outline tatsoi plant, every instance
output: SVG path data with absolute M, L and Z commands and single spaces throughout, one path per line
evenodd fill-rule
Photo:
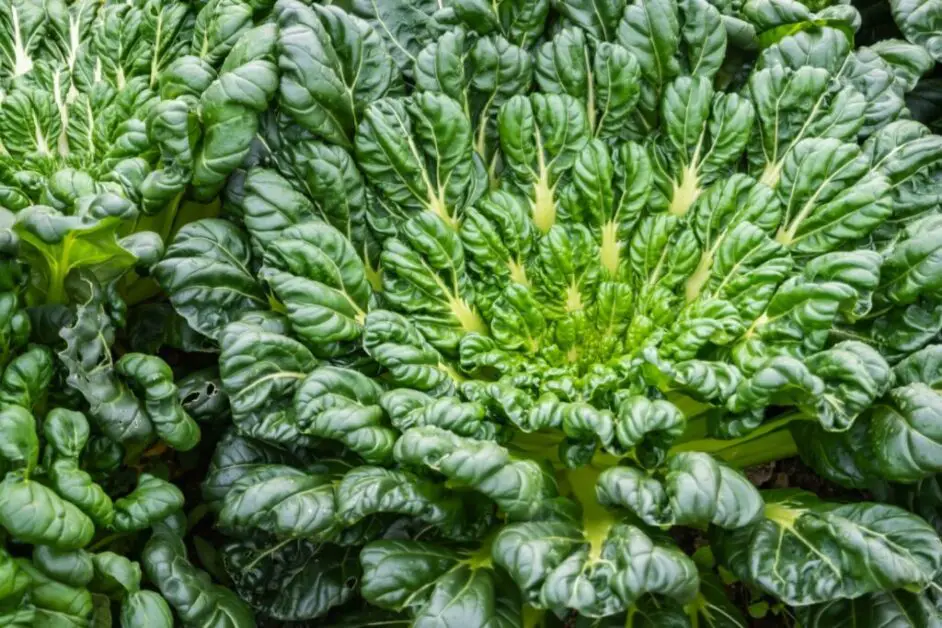
M 0 161 L 0 626 L 248 627 L 257 625 L 515 627 L 610 626 L 746 626 L 762 605 L 805 626 L 933 626 L 942 621 L 942 430 L 942 218 L 942 139 L 931 131 L 931 68 L 938 57 L 937 4 L 891 1 L 880 25 L 869 3 L 693 0 L 389 0 L 340 3 L 140 0 L 120 3 L 0 0 Z M 797 455 L 820 476 L 822 490 L 758 490 L 744 468 Z
M 188 220 L 215 213 L 214 196 L 222 180 L 214 164 L 228 139 L 220 135 L 219 125 L 231 123 L 247 105 L 231 94 L 228 86 L 240 70 L 235 53 L 227 66 L 221 65 L 243 33 L 251 30 L 271 6 L 228 0 L 214 0 L 198 8 L 178 1 L 144 0 L 124 3 L 11 1 L 0 4 L 0 20 L 7 35 L 0 49 L 0 197 L 4 226 L 11 222 L 24 247 L 24 255 L 34 264 L 34 288 L 26 295 L 29 306 L 64 302 L 63 281 L 73 269 L 90 266 L 126 269 L 130 257 L 119 249 L 137 247 L 114 239 L 152 232 L 165 240 Z M 151 295 L 153 285 L 143 281 L 133 289 L 122 287 L 122 292 L 132 303 Z
M 2 375 L 0 382 L 0 541 L 0 624 L 7 626 L 174 626 L 172 609 L 191 626 L 227 612 L 251 622 L 249 611 L 230 592 L 213 585 L 186 558 L 185 550 L 178 548 L 187 525 L 181 518 L 185 494 L 168 479 L 179 472 L 178 460 L 163 454 L 170 448 L 184 453 L 199 444 L 201 430 L 181 400 L 192 406 L 199 396 L 181 395 L 169 366 L 155 355 L 127 352 L 113 362 L 116 311 L 92 274 L 72 274 L 67 287 L 79 307 L 61 314 L 68 321 L 61 330 L 44 316 L 59 314 L 23 308 L 22 273 L 17 262 L 3 261 Z M 49 346 L 28 343 L 29 337 L 44 336 L 49 325 L 63 337 L 58 357 Z M 147 541 L 140 559 L 155 591 L 145 586 L 136 548 Z
M 933 617 L 942 546 L 936 529 L 904 507 L 867 501 L 831 501 L 797 489 L 758 491 L 739 469 L 799 453 L 826 477 L 890 500 L 889 489 L 931 479 L 942 465 L 935 425 L 935 328 L 921 315 L 938 299 L 935 247 L 942 140 L 908 117 L 904 95 L 920 71 L 886 48 L 852 48 L 857 13 L 847 5 L 812 10 L 787 3 L 747 3 L 734 18 L 705 1 L 597 2 L 455 4 L 354 3 L 352 10 L 279 0 L 262 37 L 243 36 L 222 67 L 253 67 L 238 74 L 246 119 L 218 164 L 228 219 L 205 219 L 183 226 L 151 271 L 188 327 L 218 345 L 220 381 L 229 398 L 234 429 L 218 444 L 202 495 L 226 538 L 221 560 L 237 594 L 266 620 L 468 626 L 607 625 L 747 625 L 719 576 L 793 607 L 804 621 L 823 626 L 849 612 L 873 623 L 917 611 Z M 728 44 L 745 23 L 756 32 L 735 45 L 762 49 L 748 60 Z M 676 538 L 691 528 L 708 547 L 695 554 Z
M 10 405 L 3 411 L 4 456 L 11 467 L 3 481 L 0 502 L 0 522 L 13 541 L 33 544 L 32 560 L 14 557 L 0 549 L 4 584 L 4 605 L 14 607 L 2 617 L 14 625 L 43 625 L 43 621 L 81 623 L 89 617 L 107 617 L 110 625 L 110 599 L 120 600 L 122 624 L 131 627 L 135 621 L 153 621 L 160 625 L 172 625 L 170 610 L 163 598 L 140 587 L 141 574 L 140 565 L 112 552 L 94 552 L 85 550 L 99 525 L 126 533 L 148 527 L 183 506 L 183 496 L 175 486 L 145 473 L 134 492 L 115 502 L 78 464 L 89 439 L 90 427 L 82 413 L 56 408 L 47 413 L 44 428 L 47 451 L 43 454 L 45 470 L 39 466 L 39 441 L 33 416 L 20 406 Z
M 18 1 L 0 2 L 4 36 L 0 45 L 0 291 L 0 626 L 130 626 L 217 625 L 225 616 L 244 625 L 253 622 L 249 608 L 190 562 L 182 539 L 196 520 L 183 519 L 184 495 L 205 435 L 198 422 L 226 414 L 213 371 L 174 364 L 156 354 L 166 348 L 190 353 L 204 348 L 164 303 L 127 307 L 156 292 L 146 270 L 163 256 L 164 240 L 188 220 L 214 212 L 218 203 L 197 193 L 202 180 L 193 159 L 212 160 L 213 141 L 191 150 L 216 111 L 229 105 L 218 73 L 237 40 L 266 10 L 266 6 L 215 0 L 200 7 L 181 2 L 72 3 Z

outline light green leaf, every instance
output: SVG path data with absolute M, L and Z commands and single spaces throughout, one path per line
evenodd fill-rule
M 0 380 L 0 403 L 17 405 L 32 411 L 39 408 L 44 402 L 52 379 L 54 366 L 51 350 L 42 346 L 32 346 L 25 352 L 13 358 L 7 365 Z
M 173 617 L 166 601 L 159 595 L 153 591 L 144 590 L 131 593 L 122 601 L 120 615 L 121 628 L 173 628 Z
M 92 555 L 83 550 L 61 550 L 45 545 L 36 545 L 33 549 L 32 559 L 35 566 L 47 576 L 52 579 L 67 585 L 78 588 L 83 588 L 91 582 L 94 574 Z
M 53 462 L 48 471 L 52 486 L 61 497 L 77 507 L 97 524 L 101 526 L 107 526 L 111 524 L 114 518 L 114 510 L 112 500 L 101 486 L 95 482 L 90 475 L 79 467 L 78 460 L 72 459 L 60 459 Z
M 183 507 L 184 498 L 182 493 L 176 486 L 147 473 L 139 475 L 137 486 L 130 494 L 114 502 L 115 516 L 113 525 L 116 530 L 124 532 L 146 529 L 154 523 L 179 510 Z
M 94 581 L 90 584 L 91 589 L 98 593 L 104 594 L 113 599 L 122 599 L 139 591 L 141 580 L 141 570 L 139 564 L 112 552 L 107 551 L 98 553 L 93 555 L 94 571 Z
M 94 533 L 94 526 L 91 520 L 71 503 L 65 501 L 49 488 L 14 473 L 8 473 L 2 482 L 0 493 L 0 524 L 15 538 L 23 542 L 44 545 L 61 550 L 73 550 L 82 548 L 91 540 Z
M 30 412 L 21 406 L 11 405 L 0 410 L 0 456 L 17 467 L 22 467 L 25 474 L 31 473 L 36 466 L 39 455 L 39 442 L 36 430 L 36 421 Z

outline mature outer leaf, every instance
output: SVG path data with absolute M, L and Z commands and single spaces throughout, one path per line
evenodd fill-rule
M 781 172 L 780 188 L 782 196 L 789 198 L 784 208 L 785 214 L 777 239 L 799 253 L 819 253 L 833 249 L 837 243 L 849 237 L 866 235 L 891 214 L 888 195 L 889 183 L 884 177 L 870 175 L 868 161 L 856 145 L 843 143 L 835 139 L 820 140 L 808 139 L 797 143 L 785 159 Z M 844 181 L 846 186 L 827 186 L 831 180 Z
M 2 599 L 9 600 L 17 600 L 22 597 L 29 585 L 30 581 L 28 574 L 21 569 L 15 560 L 5 549 L 0 551 L 0 578 Z
M 144 590 L 131 593 L 121 604 L 120 619 L 122 628 L 171 628 L 173 624 L 173 617 L 166 601 L 160 595 L 151 591 Z
M 44 402 L 52 376 L 53 362 L 51 353 L 46 347 L 34 346 L 17 356 L 7 364 L 0 379 L 0 403 L 17 405 L 27 409 L 32 410 Z
M 81 297 L 72 326 L 61 328 L 58 334 L 66 341 L 66 347 L 58 353 L 69 372 L 67 382 L 81 393 L 89 405 L 89 413 L 98 427 L 108 437 L 117 442 L 144 442 L 152 436 L 153 426 L 140 401 L 115 374 L 112 361 L 111 346 L 114 340 L 114 328 L 112 319 L 106 312 L 101 289 L 92 277 L 82 275 L 77 277 L 72 287 L 75 293 Z
M 615 28 L 622 15 L 626 2 L 622 0 L 569 0 L 560 3 L 559 11 L 565 19 L 585 30 L 595 38 L 603 41 L 613 39 L 615 32 Z
M 847 25 L 838 23 L 818 29 L 803 29 L 767 48 L 761 55 L 760 64 L 765 67 L 780 65 L 796 70 L 806 65 L 827 70 L 837 81 L 838 90 L 828 89 L 834 97 L 833 104 L 843 101 L 843 106 L 829 113 L 823 103 L 828 98 L 823 94 L 819 95 L 818 104 L 813 106 L 806 131 L 814 135 L 859 131 L 863 135 L 867 135 L 880 126 L 898 118 L 903 110 L 902 94 L 891 67 L 876 54 L 866 48 L 855 51 L 851 51 Z M 823 133 L 815 128 L 821 123 L 825 124 Z
M 936 602 L 932 601 L 930 592 L 915 593 L 903 590 L 897 590 L 866 595 L 852 600 L 840 600 L 796 609 L 802 625 L 811 628 L 827 627 L 842 628 L 853 626 L 934 626 L 939 624 L 939 610 Z
M 260 275 L 268 282 L 277 298 L 283 303 L 295 333 L 325 357 L 343 352 L 346 343 L 357 341 L 372 292 L 362 260 L 350 242 L 332 226 L 315 222 L 289 228 L 268 245 Z
M 209 507 L 218 509 L 221 505 L 221 501 L 234 483 L 257 468 L 271 464 L 291 464 L 299 462 L 290 453 L 262 442 L 243 437 L 230 432 L 225 435 L 217 446 L 202 486 L 202 496 Z
M 410 516 L 425 523 L 438 526 L 443 535 L 450 538 L 475 537 L 489 520 L 488 516 L 477 512 L 475 502 L 444 490 L 441 486 L 405 471 L 389 470 L 378 467 L 359 467 L 346 473 L 336 488 L 337 518 L 347 526 L 360 523 L 375 513 L 394 513 Z
M 498 438 L 502 430 L 501 426 L 486 420 L 486 406 L 477 402 L 461 402 L 453 398 L 436 399 L 418 391 L 407 389 L 396 389 L 384 393 L 380 400 L 380 404 L 388 415 L 393 426 L 402 431 L 414 427 L 425 425 L 434 425 L 445 428 L 459 435 L 468 436 L 482 440 L 494 440 Z
M 11 405 L 0 410 L 0 456 L 9 463 L 23 467 L 26 474 L 30 473 L 37 464 L 39 453 L 39 442 L 36 432 L 35 419 L 25 408 L 15 405 Z
M 13 351 L 26 345 L 30 334 L 30 322 L 26 312 L 20 309 L 20 300 L 16 294 L 11 292 L 0 292 L 0 364 L 5 366 L 12 356 Z
M 514 44 L 526 48 L 539 39 L 545 28 L 551 3 L 547 0 L 537 0 L 530 2 L 516 0 L 494 4 L 481 3 L 474 0 L 464 0 L 435 13 L 434 17 L 444 25 L 457 21 L 480 33 L 497 32 Z
M 916 383 L 922 383 L 935 389 L 942 383 L 942 346 L 932 345 L 909 356 L 894 367 L 894 372 L 897 378 L 897 384 L 903 386 Z
M 598 45 L 594 52 L 588 46 L 582 30 L 562 30 L 552 41 L 542 45 L 536 60 L 536 75 L 542 91 L 549 93 L 565 93 L 586 102 L 588 123 L 593 134 L 601 139 L 607 139 L 624 135 L 625 127 L 639 97 L 640 68 L 635 58 L 622 46 L 605 42 Z
M 94 554 L 92 558 L 94 566 L 94 579 L 90 586 L 95 592 L 103 594 L 115 599 L 120 599 L 139 590 L 141 579 L 141 570 L 139 564 L 115 553 L 106 551 Z
M 334 531 L 334 488 L 329 478 L 323 475 L 309 475 L 290 467 L 272 465 L 255 470 L 236 481 L 227 494 L 219 515 L 220 524 L 225 528 L 238 532 L 257 530 L 283 538 L 328 538 Z
M 723 562 L 739 577 L 762 588 L 790 604 L 805 605 L 843 598 L 853 598 L 868 593 L 905 587 L 923 588 L 932 580 L 942 564 L 942 542 L 935 531 L 922 520 L 896 507 L 863 502 L 841 505 L 822 502 L 809 493 L 790 491 L 773 491 L 765 494 L 765 517 L 752 525 L 730 531 L 715 530 L 713 547 Z M 860 564 L 867 564 L 867 570 L 858 569 Z
M 691 560 L 665 539 L 650 536 L 635 526 L 611 523 L 611 516 L 598 512 L 597 506 L 583 513 L 585 532 L 569 521 L 528 522 L 507 526 L 496 537 L 492 551 L 494 561 L 508 572 L 533 605 L 555 609 L 571 608 L 588 617 L 608 616 L 632 607 L 648 594 L 683 603 L 690 602 L 695 595 L 699 582 L 695 567 Z M 588 536 L 597 529 L 608 533 L 602 538 Z
M 92 596 L 87 590 L 70 586 L 59 582 L 46 576 L 28 561 L 20 558 L 17 562 L 19 567 L 29 575 L 31 581 L 30 586 L 30 600 L 35 609 L 37 623 L 44 625 L 65 625 L 69 626 L 82 625 L 92 613 L 93 607 Z
M 448 624 L 481 626 L 494 625 L 519 625 L 521 612 L 519 596 L 515 588 L 499 572 L 486 567 L 476 568 L 462 560 L 459 554 L 436 545 L 414 541 L 375 541 L 361 550 L 360 561 L 364 571 L 361 587 L 362 594 L 371 603 L 384 608 L 399 610 L 410 609 L 415 617 L 415 625 L 431 625 L 431 622 L 443 621 Z
M 276 40 L 276 24 L 263 24 L 242 36 L 229 53 L 221 68 L 218 76 L 200 96 L 203 130 L 203 140 L 194 164 L 192 183 L 196 196 L 202 200 L 211 200 L 224 186 L 226 177 L 240 165 L 249 151 L 258 127 L 258 113 L 264 110 L 277 88 L 277 69 L 274 60 L 274 51 Z
M 282 147 L 284 160 L 280 165 L 282 174 L 292 180 L 293 187 L 303 190 L 304 194 L 293 196 L 289 199 L 300 204 L 298 211 L 313 211 L 315 216 L 334 227 L 345 235 L 366 263 L 374 263 L 375 248 L 374 235 L 370 232 L 366 213 L 373 205 L 374 199 L 368 192 L 363 175 L 358 169 L 351 153 L 341 147 L 315 141 L 303 141 L 298 143 L 292 143 Z M 254 237 L 258 233 L 249 225 L 250 232 Z M 293 208 L 289 206 L 280 208 L 285 212 Z M 297 222 L 304 222 L 303 215 Z
M 65 501 L 46 486 L 10 472 L 3 481 L 0 493 L 0 524 L 14 537 L 25 542 L 50 546 L 56 549 L 67 550 L 82 548 L 90 541 L 94 533 L 94 526 L 89 518 L 71 503 Z
M 868 346 L 855 341 L 846 341 L 811 356 L 803 363 L 787 357 L 774 358 L 744 382 L 728 402 L 728 407 L 735 412 L 743 412 L 752 407 L 785 402 L 789 400 L 811 418 L 818 421 L 823 429 L 829 431 L 843 431 L 851 427 L 858 416 L 887 391 L 892 381 L 892 374 L 889 366 L 877 352 Z
M 76 459 L 81 455 L 89 439 L 90 429 L 87 419 L 82 413 L 62 408 L 54 408 L 47 415 L 43 424 L 43 429 L 46 442 L 54 448 L 57 455 L 67 458 Z
M 495 176 L 496 161 L 500 155 L 497 150 L 496 119 L 500 107 L 511 97 L 526 90 L 532 80 L 532 61 L 529 52 L 499 35 L 490 35 L 476 39 L 470 36 L 461 28 L 443 35 L 423 49 L 416 58 L 414 76 L 418 90 L 445 94 L 459 103 L 472 124 L 475 153 L 486 162 L 491 178 Z
M 524 518 L 536 514 L 543 505 L 540 500 L 555 493 L 555 483 L 534 460 L 513 460 L 504 449 L 495 443 L 458 437 L 448 431 L 431 426 L 408 429 L 396 443 L 394 453 L 397 460 L 405 464 L 428 467 L 445 475 L 454 483 L 475 489 L 494 500 L 497 505 L 511 517 Z
M 186 412 L 198 422 L 208 422 L 215 421 L 229 414 L 228 398 L 221 388 L 218 370 L 214 368 L 197 370 L 178 380 L 178 393 L 181 405 Z
M 391 459 L 393 446 L 398 435 L 395 430 L 383 424 L 383 410 L 378 404 L 382 390 L 375 382 L 355 371 L 322 365 L 299 384 L 294 401 L 297 422 L 302 432 L 320 438 L 336 439 L 369 462 L 380 463 Z
M 891 123 L 874 133 L 863 146 L 874 167 L 887 176 L 892 186 L 892 196 L 894 208 L 894 222 L 904 223 L 919 217 L 938 201 L 938 192 L 932 182 L 939 163 L 936 148 L 941 140 L 938 135 L 933 135 L 926 126 L 910 120 L 900 120 Z M 920 231 L 913 231 L 913 235 L 921 235 Z
M 921 296 L 935 293 L 942 287 L 939 283 L 936 269 L 939 263 L 940 249 L 939 229 L 932 229 L 936 222 L 931 218 L 914 223 L 908 230 L 914 235 L 897 244 L 889 254 L 883 266 L 881 276 L 880 297 L 895 304 L 906 305 L 914 302 Z
M 895 76 L 905 92 L 909 92 L 913 90 L 920 78 L 930 70 L 934 64 L 934 60 L 925 49 L 898 39 L 890 39 L 876 42 L 868 47 L 892 67 Z
M 71 586 L 79 588 L 84 587 L 93 579 L 94 571 L 92 557 L 88 552 L 81 550 L 62 551 L 45 545 L 36 545 L 33 551 L 33 563 L 50 578 Z
M 404 72 L 411 66 L 415 56 L 431 37 L 433 21 L 432 13 L 440 7 L 432 0 L 421 0 L 417 3 L 406 0 L 394 0 L 387 2 L 379 2 L 375 0 L 356 0 L 352 5 L 353 11 L 368 20 L 375 30 L 382 38 L 390 54 Z
M 193 27 L 191 47 L 193 51 L 199 51 L 201 57 L 206 61 L 214 65 L 218 64 L 232 48 L 235 43 L 251 26 L 251 7 L 244 6 L 239 3 L 209 3 L 210 10 L 200 12 Z
M 644 84 L 639 105 L 638 134 L 648 133 L 656 124 L 657 110 L 665 85 L 679 75 L 700 76 L 711 79 L 720 68 L 727 46 L 727 34 L 718 11 L 709 3 L 700 1 L 685 3 L 680 6 L 671 1 L 658 0 L 654 2 L 633 2 L 626 9 L 617 31 L 617 41 L 638 59 Z
M 881 479 L 896 482 L 912 483 L 931 477 L 942 469 L 942 438 L 937 429 L 937 418 L 942 408 L 942 399 L 936 390 L 939 382 L 939 345 L 932 345 L 914 353 L 898 364 L 894 370 L 897 385 L 867 410 L 845 434 L 822 434 L 807 426 L 797 425 L 792 428 L 798 438 L 800 454 L 821 474 L 831 480 L 846 486 L 865 487 Z
M 481 192 L 483 168 L 473 157 L 471 124 L 457 102 L 443 94 L 424 92 L 407 99 L 383 99 L 371 104 L 366 110 L 357 132 L 355 146 L 357 159 L 367 178 L 389 202 L 389 208 L 406 216 L 414 212 L 428 211 L 451 223 L 459 217 L 463 209 L 474 202 Z
M 194 145 L 199 133 L 194 130 L 195 112 L 191 111 L 191 104 L 182 98 L 165 100 L 155 105 L 147 119 L 147 135 L 160 148 L 166 167 L 157 169 L 149 173 L 141 183 L 141 204 L 144 212 L 150 214 L 159 213 L 168 203 L 177 202 L 192 174 Z
M 308 198 L 293 188 L 290 182 L 273 170 L 258 168 L 252 168 L 246 177 L 244 184 L 244 197 L 242 201 L 243 217 L 252 242 L 253 251 L 257 254 L 263 252 L 271 242 L 279 237 L 284 230 L 293 225 L 304 222 L 313 217 L 315 208 Z
M 60 459 L 53 462 L 48 472 L 52 486 L 63 499 L 75 505 L 98 525 L 111 525 L 115 514 L 112 500 L 101 486 L 95 482 L 89 474 L 80 468 L 77 460 L 65 459 Z
M 37 613 L 36 608 L 30 608 L 23 610 L 15 610 L 11 612 L 5 612 L 0 615 L 0 620 L 5 621 L 4 625 L 10 626 L 12 628 L 30 628 L 35 625 Z
M 195 568 L 187 558 L 182 540 L 167 533 L 155 533 L 145 547 L 142 557 L 144 569 L 150 581 L 154 583 L 186 626 L 215 625 L 233 628 L 248 628 L 255 625 L 252 614 L 240 599 L 229 590 L 212 583 L 207 574 Z
M 353 586 L 357 581 L 359 566 L 354 548 L 342 548 L 326 544 L 317 545 L 305 540 L 297 540 L 275 546 L 249 541 L 231 543 L 223 548 L 223 558 L 227 571 L 233 579 L 236 591 L 256 609 L 272 619 L 282 621 L 302 621 L 321 618 L 332 608 L 345 603 L 354 596 Z
M 163 260 L 154 267 L 154 275 L 168 294 L 176 311 L 185 318 L 192 328 L 212 338 L 216 338 L 226 324 L 237 319 L 242 313 L 258 309 L 267 309 L 267 301 L 248 268 L 250 250 L 242 234 L 223 220 L 207 219 L 187 225 L 180 230 L 169 247 Z
M 292 402 L 297 387 L 318 362 L 303 344 L 287 336 L 287 322 L 277 325 L 277 331 L 269 331 L 263 327 L 242 322 L 231 324 L 225 328 L 221 344 L 220 372 L 223 389 L 229 396 L 234 422 L 246 435 L 284 444 L 304 442 L 294 417 Z
M 276 11 L 279 29 L 278 49 L 278 63 L 281 74 L 279 85 L 279 101 L 283 110 L 305 128 L 332 143 L 351 146 L 353 133 L 362 110 L 366 105 L 401 87 L 401 78 L 392 58 L 385 49 L 379 35 L 360 19 L 332 7 L 310 7 L 301 3 L 283 0 L 277 4 Z
M 183 494 L 176 486 L 144 472 L 139 478 L 137 486 L 131 494 L 115 501 L 114 505 L 115 509 L 114 527 L 120 531 L 130 531 L 143 529 L 177 511 L 183 507 Z
M 129 379 L 132 386 L 143 392 L 144 406 L 158 436 L 177 450 L 186 451 L 196 446 L 200 438 L 200 428 L 192 418 L 187 414 L 179 400 L 177 388 L 173 381 L 173 374 L 169 366 L 158 357 L 137 353 L 126 353 L 115 365 L 115 371 Z
M 671 508 L 678 523 L 700 522 L 709 517 L 713 525 L 723 529 L 738 528 L 753 522 L 757 519 L 761 500 L 754 488 L 742 475 L 702 454 L 690 453 L 678 453 L 668 463 L 667 488 Z M 710 474 L 714 474 L 711 487 L 707 479 Z M 712 487 L 715 491 L 715 497 L 708 492 Z
M 696 525 L 711 524 L 723 529 L 735 529 L 752 524 L 761 517 L 762 499 L 758 492 L 741 474 L 729 467 L 717 462 L 709 455 L 697 452 L 681 452 L 670 458 L 667 466 L 666 477 L 660 482 L 635 468 L 622 466 L 608 469 L 600 475 L 596 489 L 599 501 L 602 505 L 628 507 L 648 525 L 677 524 Z
M 778 64 L 771 65 L 752 74 L 749 81 L 749 91 L 756 108 L 759 150 L 754 149 L 749 155 L 763 167 L 762 182 L 769 184 L 776 184 L 785 159 L 794 147 L 803 140 L 813 137 L 846 139 L 854 135 L 862 123 L 862 114 L 865 103 L 855 90 L 845 88 L 835 93 L 828 89 L 830 77 L 828 72 L 822 68 L 803 66 L 792 71 Z
M 893 12 L 893 16 L 906 38 L 916 44 L 923 46 L 937 61 L 942 59 L 942 37 L 939 33 L 942 22 L 942 4 L 934 0 L 929 0 L 922 2 L 915 0 L 891 0 L 890 5 Z
M 453 382 L 440 355 L 408 320 L 399 314 L 385 310 L 374 310 L 368 314 L 365 320 L 363 342 L 364 348 L 370 356 L 385 368 L 389 370 L 393 380 L 396 384 L 420 390 L 429 391 L 453 387 Z
M 876 460 L 876 465 L 883 477 L 898 481 L 908 482 L 923 478 L 937 471 L 940 460 L 940 441 L 942 436 L 935 428 L 938 414 L 942 409 L 942 398 L 936 391 L 921 383 L 914 383 L 890 391 L 888 403 L 876 407 L 872 413 L 868 439 Z

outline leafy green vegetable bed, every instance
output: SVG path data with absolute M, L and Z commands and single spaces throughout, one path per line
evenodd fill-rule
M 339 3 L 145 0 L 117 3 L 0 0 L 0 18 L 11 37 L 0 43 L 0 363 L 0 626 L 402 626 L 466 628 L 744 626 L 759 620 L 808 626 L 942 626 L 942 137 L 933 133 L 932 68 L 942 53 L 942 3 L 687 0 L 388 0 Z M 816 475 L 763 485 L 753 467 L 797 457 Z

